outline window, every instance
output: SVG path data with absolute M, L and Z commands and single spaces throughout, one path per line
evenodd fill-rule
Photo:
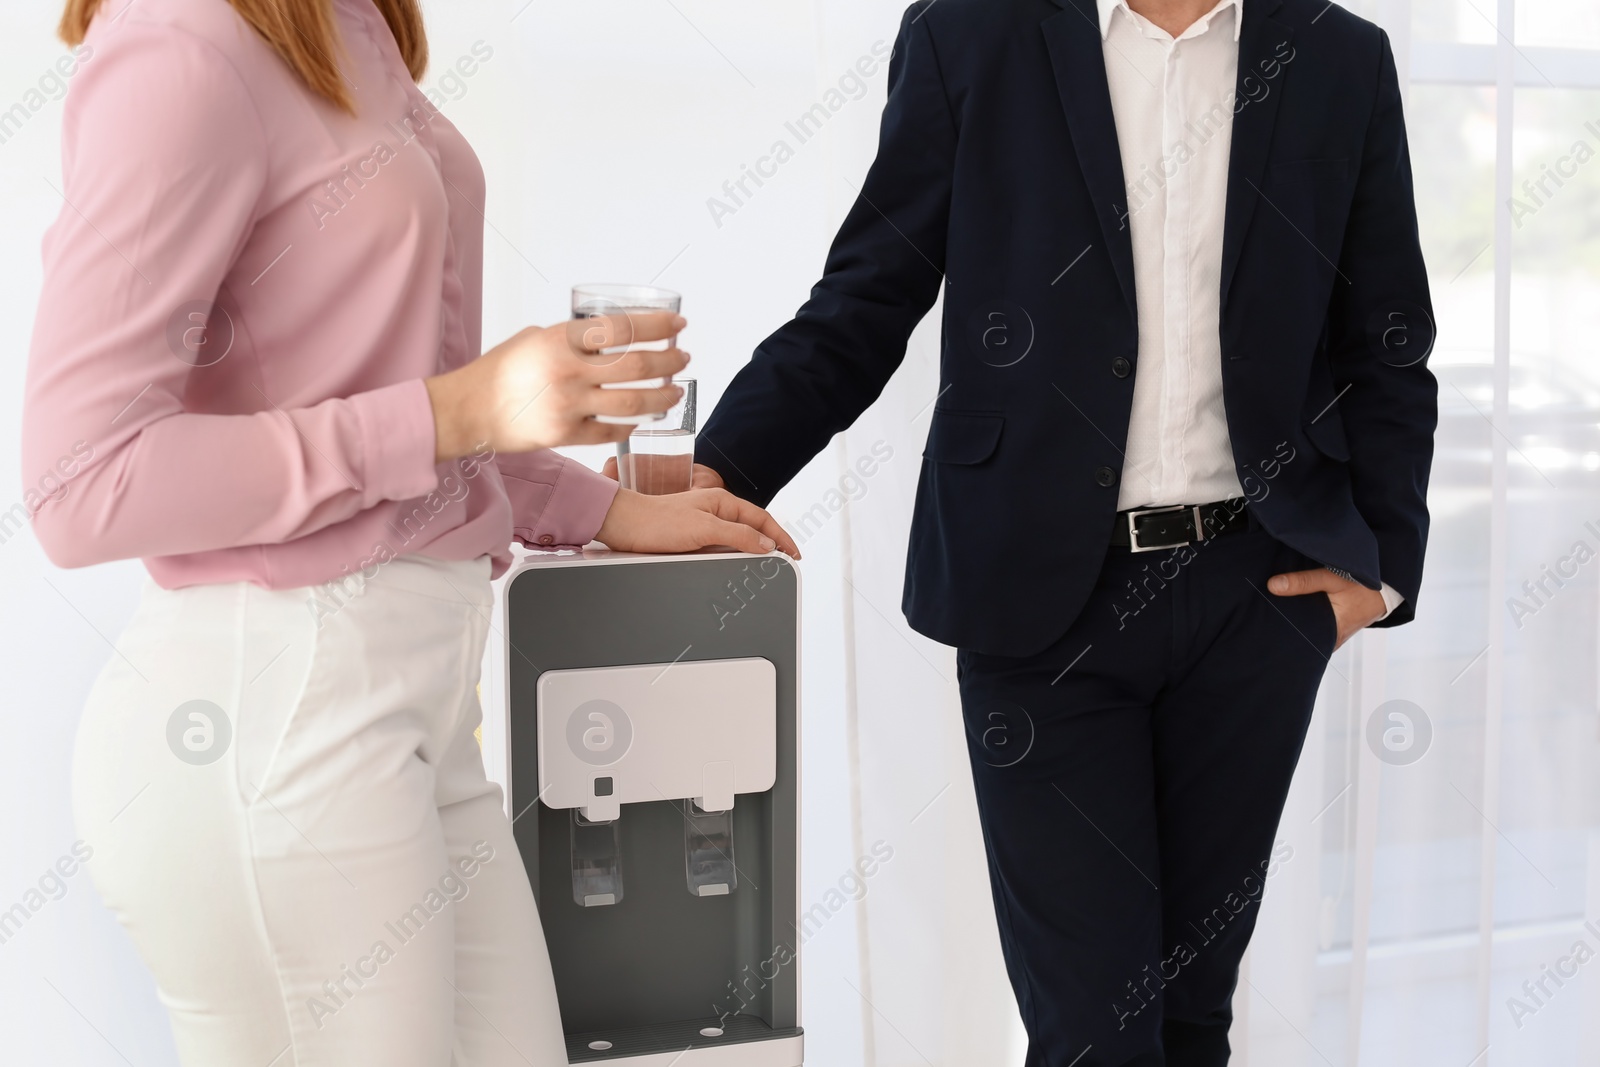
M 1600 1034 L 1600 946 L 1600 331 L 1600 6 L 1589 0 L 1373 0 L 1353 10 L 1386 26 L 1402 68 L 1419 214 L 1439 330 L 1431 364 L 1440 384 L 1440 421 L 1430 493 L 1433 524 L 1419 621 L 1389 634 L 1366 634 L 1335 657 L 1300 773 L 1315 796 L 1316 901 L 1291 881 L 1272 907 L 1294 919 L 1276 926 L 1265 913 L 1250 964 L 1249 1053 L 1251 1063 L 1467 1067 L 1583 1063 Z M 1381 754 L 1386 707 L 1407 700 L 1426 716 L 1427 754 L 1411 763 Z

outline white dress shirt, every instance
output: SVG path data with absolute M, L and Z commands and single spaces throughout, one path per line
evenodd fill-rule
M 1220 282 L 1226 198 L 1244 0 L 1224 0 L 1175 38 L 1119 0 L 1097 0 L 1110 96 L 1126 186 L 1123 223 L 1130 228 L 1138 318 L 1138 347 L 1133 399 L 1118 509 L 1206 503 L 1245 496 L 1237 474 L 1224 410 L 1220 337 Z M 1385 584 L 1382 592 L 1389 612 L 1404 599 Z
M 1220 273 L 1242 0 L 1224 0 L 1175 39 L 1120 0 L 1098 0 L 1105 62 L 1126 187 L 1124 224 L 1131 228 L 1139 339 L 1131 418 L 1118 508 L 1210 503 L 1244 495 L 1235 467 L 1223 406 L 1220 335 Z

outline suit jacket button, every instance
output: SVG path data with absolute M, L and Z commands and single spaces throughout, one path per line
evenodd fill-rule
M 542 545 L 550 545 L 554 543 L 554 535 L 546 534 L 540 536 L 538 539 L 538 543 Z
M 1119 356 L 1113 359 L 1111 366 L 1112 372 L 1119 379 L 1128 377 L 1132 369 L 1132 365 L 1130 361 L 1124 357 Z
M 1109 488 L 1115 485 L 1118 479 L 1117 472 L 1110 467 L 1106 466 L 1101 466 L 1096 472 L 1095 477 L 1098 485 L 1102 487 Z

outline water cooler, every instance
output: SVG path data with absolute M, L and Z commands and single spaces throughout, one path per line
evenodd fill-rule
M 528 557 L 508 579 L 505 601 L 509 774 L 515 836 L 535 892 L 551 957 L 570 1063 L 626 1067 L 800 1067 L 804 1057 L 799 1015 L 798 852 L 798 575 L 787 557 L 715 553 L 669 556 L 590 551 Z

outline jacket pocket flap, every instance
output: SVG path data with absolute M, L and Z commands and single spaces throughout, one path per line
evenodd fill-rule
M 1000 414 L 959 412 L 934 410 L 931 428 L 923 458 L 940 463 L 972 465 L 985 461 L 995 452 L 1004 426 L 1004 417 Z

